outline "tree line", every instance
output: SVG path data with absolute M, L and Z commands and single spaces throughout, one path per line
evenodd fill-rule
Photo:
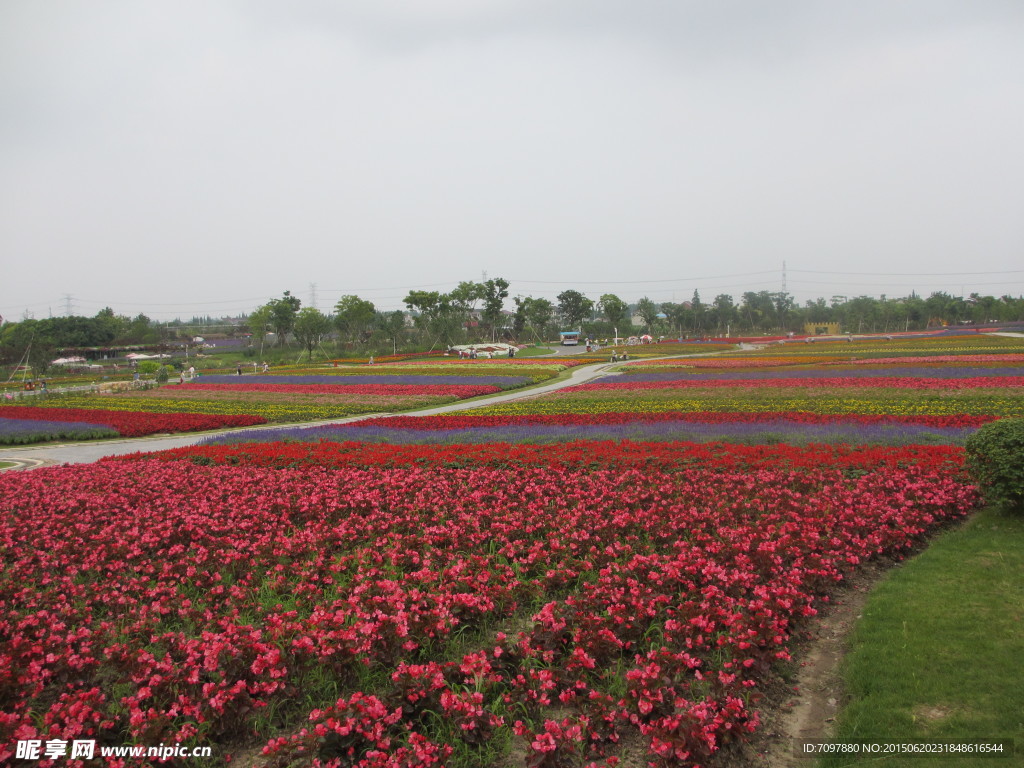
M 611 292 L 592 298 L 572 288 L 559 293 L 554 301 L 536 296 L 510 296 L 510 283 L 502 277 L 477 282 L 464 281 L 448 292 L 411 290 L 403 300 L 407 310 L 380 311 L 369 299 L 344 294 L 328 314 L 306 305 L 289 291 L 261 306 L 233 326 L 232 333 L 250 332 L 252 354 L 296 346 L 312 357 L 317 349 L 337 354 L 367 354 L 443 348 L 454 345 L 500 341 L 545 342 L 556 339 L 559 330 L 575 330 L 599 339 L 643 333 L 673 337 L 718 337 L 741 335 L 803 333 L 806 326 L 835 324 L 837 331 L 856 333 L 885 333 L 941 326 L 1024 320 L 1024 298 L 971 294 L 965 298 L 937 291 L 925 299 L 914 294 L 899 298 L 861 296 L 820 298 L 798 305 L 787 292 L 744 292 L 738 301 L 724 292 L 705 302 L 696 290 L 688 302 L 659 302 L 646 297 L 630 304 Z M 44 364 L 66 348 L 153 345 L 191 339 L 193 325 L 154 322 L 143 314 L 132 318 L 118 315 L 106 307 L 94 317 L 60 317 L 7 323 L 0 327 L 0 361 L 17 362 L 28 353 L 32 366 Z

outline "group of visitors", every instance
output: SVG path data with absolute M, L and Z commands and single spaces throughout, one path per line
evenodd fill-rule
M 269 370 L 269 364 L 263 361 L 262 366 L 262 373 L 266 374 Z M 242 364 L 239 362 L 236 367 L 236 374 L 241 377 L 242 374 Z M 257 372 L 258 364 L 255 362 L 253 362 L 254 374 L 258 373 Z M 194 368 L 190 368 L 190 378 L 192 378 L 194 374 Z
M 497 356 L 498 352 L 480 352 L 473 346 L 468 349 L 460 349 L 456 350 L 460 359 L 468 359 L 475 360 L 481 357 L 491 358 Z M 506 353 L 508 358 L 514 358 L 516 355 L 516 347 L 510 345 Z

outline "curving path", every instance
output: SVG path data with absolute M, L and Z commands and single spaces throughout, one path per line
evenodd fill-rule
M 211 435 L 255 429 L 286 429 L 353 422 L 369 418 L 388 417 L 396 415 L 432 415 L 467 410 L 534 396 L 588 381 L 607 372 L 615 364 L 605 363 L 570 369 L 567 378 L 530 387 L 432 408 L 398 414 L 384 413 L 361 414 L 353 417 L 309 422 L 258 426 L 198 433 L 105 440 L 85 443 L 79 442 L 33 446 L 18 446 L 0 449 L 0 462 L 12 462 L 16 465 L 0 471 L 34 468 L 40 466 L 67 463 L 90 463 L 106 456 L 162 450 L 192 445 Z

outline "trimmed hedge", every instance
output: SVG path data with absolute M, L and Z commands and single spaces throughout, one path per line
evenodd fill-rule
M 1018 511 L 1024 511 L 1024 419 L 1003 419 L 987 424 L 965 441 L 966 466 L 987 502 L 1011 507 Z

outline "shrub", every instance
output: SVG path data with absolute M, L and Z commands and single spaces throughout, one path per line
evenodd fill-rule
M 1002 419 L 983 426 L 965 441 L 966 465 L 987 502 L 1006 505 L 1019 510 L 1024 509 L 1024 419 Z
M 159 383 L 166 383 L 169 379 L 170 373 L 174 370 L 168 365 L 161 365 L 156 373 L 156 381 Z

